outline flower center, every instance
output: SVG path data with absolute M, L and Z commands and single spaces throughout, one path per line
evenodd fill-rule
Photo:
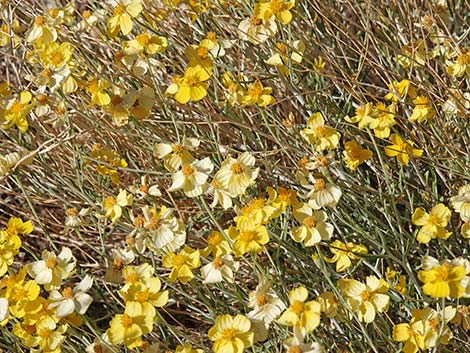
M 251 24 L 255 26 L 257 26 L 261 25 L 262 21 L 262 20 L 255 16 L 252 16 L 250 19 Z
M 207 39 L 211 40 L 212 41 L 216 41 L 217 37 L 216 33 L 211 31 L 207 33 Z
M 302 353 L 302 348 L 301 350 L 300 346 L 296 345 L 294 346 L 290 346 L 287 352 L 288 353 Z
M 368 301 L 370 299 L 371 295 L 371 294 L 368 290 L 364 290 L 360 295 L 363 301 Z
M 215 269 L 220 269 L 224 264 L 223 260 L 221 259 L 223 258 L 217 257 L 213 260 L 213 265 Z
M 135 296 L 136 301 L 140 302 L 141 303 L 148 301 L 149 297 L 149 293 L 148 289 L 145 289 L 145 290 L 137 292 Z
M 68 299 L 73 297 L 73 291 L 71 287 L 66 287 L 62 292 L 63 297 L 68 298 Z
M 231 166 L 231 170 L 233 173 L 238 175 L 243 173 L 244 170 L 243 165 L 238 162 L 236 162 Z
M 239 236 L 241 241 L 244 242 L 250 242 L 254 240 L 256 236 L 256 232 L 252 231 L 247 231 L 245 232 L 240 232 L 240 236 Z
M 297 315 L 300 315 L 304 310 L 304 303 L 301 301 L 294 301 L 291 305 L 290 307 L 293 312 Z
M 305 218 L 302 223 L 307 227 L 310 228 L 315 228 L 315 227 L 317 223 L 314 217 L 312 216 Z
M 256 301 L 259 306 L 263 306 L 263 305 L 267 304 L 268 300 L 267 296 L 263 293 L 256 295 Z
M 316 192 L 321 191 L 325 189 L 326 185 L 325 181 L 322 179 L 317 179 L 314 184 L 314 188 Z
M 175 144 L 172 148 L 173 153 L 180 154 L 184 151 L 184 149 L 182 145 L 180 144 Z
M 188 177 L 194 174 L 195 171 L 194 170 L 189 164 L 184 164 L 181 170 L 184 176 Z
M 184 255 L 178 254 L 174 256 L 173 261 L 173 266 L 178 267 L 184 265 L 186 261 L 186 257 Z
M 319 126 L 315 128 L 315 133 L 317 136 L 317 137 L 321 138 L 325 136 L 327 132 L 327 129 L 323 126 Z
M 46 259 L 46 267 L 50 269 L 56 268 L 55 267 L 57 263 L 55 258 L 53 257 Z
M 236 332 L 235 330 L 230 328 L 231 329 L 226 329 L 222 331 L 222 339 L 228 341 L 232 341 L 237 337 Z
M 127 315 L 128 314 L 123 314 L 121 318 L 121 325 L 125 328 L 129 328 L 132 324 L 133 323 L 132 318 Z

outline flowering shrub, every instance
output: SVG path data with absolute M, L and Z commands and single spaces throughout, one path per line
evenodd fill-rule
M 48 353 L 73 352 L 217 353 L 424 352 L 469 352 L 467 335 L 470 328 L 470 262 L 467 249 L 470 232 L 469 116 L 470 106 L 469 4 L 465 1 L 425 0 L 417 9 L 413 2 L 309 1 L 281 0 L 125 0 L 51 1 L 13 0 L 0 3 L 0 351 Z

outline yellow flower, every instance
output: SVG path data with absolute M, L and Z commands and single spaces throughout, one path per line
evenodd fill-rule
M 66 338 L 63 334 L 67 331 L 67 325 L 57 326 L 56 322 L 50 317 L 47 317 L 37 322 L 35 326 L 35 331 L 36 335 L 30 335 L 25 341 L 25 345 L 29 347 L 38 347 L 36 350 L 40 352 L 57 353 L 61 352 L 61 345 Z
M 226 254 L 230 254 L 232 250 L 229 243 L 219 231 L 211 231 L 207 238 L 207 246 L 201 251 L 201 255 L 206 256 L 213 255 L 211 256 L 218 257 Z
M 228 236 L 235 242 L 231 245 L 236 256 L 241 256 L 247 253 L 259 253 L 263 250 L 263 246 L 269 242 L 269 236 L 266 227 L 249 221 L 245 222 L 242 222 L 238 227 L 230 226 L 228 230 Z
M 304 286 L 299 286 L 289 292 L 290 305 L 277 321 L 280 324 L 293 327 L 296 332 L 300 332 L 304 334 L 310 333 L 320 324 L 321 306 L 317 301 L 310 301 L 306 302 L 308 296 L 308 292 Z
M 260 107 L 262 107 L 276 103 L 275 97 L 271 96 L 272 91 L 272 87 L 263 87 L 262 83 L 257 79 L 249 89 L 248 87 L 247 93 L 243 96 L 242 100 L 242 104 L 250 105 L 254 105 L 256 104 Z
M 214 165 L 208 156 L 206 158 L 188 163 L 183 164 L 180 171 L 176 172 L 172 177 L 172 184 L 168 190 L 169 191 L 175 191 L 181 189 L 183 189 L 184 194 L 189 197 L 196 197 L 202 195 L 207 189 L 207 184 L 208 174 L 213 171 Z
M 470 221 L 466 221 L 462 226 L 461 229 L 461 233 L 462 237 L 466 238 L 466 239 L 470 238 Z M 0 272 L 1 274 L 1 270 Z
M 254 13 L 256 17 L 262 20 L 266 21 L 270 19 L 274 16 L 283 24 L 288 24 L 292 19 L 292 13 L 288 10 L 291 10 L 295 4 L 295 0 L 262 0 L 254 5 Z
M 364 245 L 351 243 L 353 242 L 344 243 L 339 240 L 334 240 L 329 246 L 330 251 L 333 253 L 333 257 L 330 259 L 325 257 L 325 261 L 332 263 L 336 263 L 336 272 L 341 272 L 346 270 L 352 265 L 352 261 L 356 261 L 360 258 L 360 254 L 367 254 L 368 250 Z
M 464 293 L 464 288 L 461 284 L 461 280 L 465 277 L 466 273 L 465 267 L 460 265 L 454 266 L 449 262 L 445 261 L 440 265 L 434 266 L 428 270 L 420 270 L 418 273 L 418 279 L 424 283 L 423 288 L 423 293 L 434 298 L 448 298 L 446 297 L 460 298 Z
M 166 37 L 157 36 L 153 36 L 147 33 L 136 35 L 135 39 L 128 41 L 124 41 L 122 45 L 123 51 L 126 55 L 133 55 L 143 53 L 147 55 L 152 55 L 158 53 L 162 53 L 166 50 L 168 45 Z
M 106 149 L 102 148 L 99 144 L 94 144 L 89 154 L 90 157 L 100 162 L 103 162 L 112 166 L 120 168 L 124 168 L 128 165 L 125 159 L 121 159 L 116 151 L 111 149 Z M 111 167 L 107 166 L 103 164 L 98 164 L 96 167 L 97 172 L 101 175 L 109 175 L 112 183 L 117 184 L 121 181 L 120 180 L 117 171 Z
M 359 165 L 363 163 L 367 160 L 371 158 L 373 154 L 370 150 L 364 149 L 355 141 L 347 141 L 344 146 L 345 150 L 343 152 L 343 160 L 348 168 L 355 171 Z
M 456 313 L 456 309 L 450 306 L 446 306 L 443 311 L 437 312 L 429 307 L 422 309 L 416 309 L 412 310 L 412 317 L 409 323 L 403 323 L 395 325 L 393 329 L 393 340 L 406 343 L 401 350 L 406 353 L 413 353 L 422 352 L 437 346 L 437 344 L 447 344 L 452 336 L 452 333 L 447 325 L 448 322 L 453 319 Z
M 32 232 L 33 228 L 31 221 L 23 222 L 20 218 L 12 217 L 8 220 L 6 229 L 0 231 L 0 278 L 7 272 L 8 268 L 13 262 L 15 257 L 18 253 L 22 243 L 19 234 L 28 234 Z
M 310 116 L 307 122 L 307 128 L 302 130 L 301 134 L 309 144 L 314 144 L 317 151 L 323 151 L 327 149 L 335 149 L 339 142 L 340 134 L 336 130 L 326 125 L 323 116 L 319 111 Z
M 385 147 L 385 155 L 392 157 L 396 157 L 398 162 L 402 165 L 407 165 L 409 162 L 409 157 L 410 155 L 419 157 L 423 155 L 423 150 L 413 148 L 413 142 L 410 140 L 403 140 L 400 136 L 396 134 L 392 134 L 390 137 L 392 145 Z
M 161 280 L 157 277 L 150 277 L 145 279 L 142 281 L 138 281 L 125 286 L 122 290 L 119 291 L 120 296 L 125 300 L 126 307 L 131 303 L 135 303 L 140 306 L 140 311 L 143 315 L 152 317 L 156 316 L 155 307 L 162 307 L 168 303 L 168 291 L 160 291 L 161 287 Z
M 214 65 L 213 61 L 209 56 L 209 50 L 202 46 L 190 45 L 185 48 L 184 56 L 188 59 L 188 68 L 194 68 L 200 70 L 206 71 L 208 75 L 212 75 L 213 65 Z
M 91 100 L 88 107 L 90 108 L 94 106 L 95 104 L 102 107 L 107 105 L 111 103 L 111 99 L 109 95 L 104 91 L 110 86 L 110 82 L 105 79 L 100 79 L 98 80 L 94 79 L 90 79 L 86 86 L 86 90 L 91 94 Z
M 122 214 L 122 208 L 127 206 L 131 206 L 133 202 L 133 194 L 127 194 L 127 190 L 121 189 L 116 199 L 112 196 L 108 197 L 103 201 L 102 206 L 106 210 L 105 217 L 110 217 L 113 225 L 121 216 Z
M 415 105 L 412 114 L 409 118 L 408 120 L 412 121 L 416 121 L 420 123 L 426 120 L 431 119 L 435 115 L 435 111 L 432 106 L 431 103 L 427 97 L 422 96 L 418 96 L 412 101 Z
M 293 205 L 297 200 L 297 194 L 295 190 L 291 189 L 287 189 L 283 187 L 279 187 L 277 191 L 270 186 L 267 191 L 269 196 L 268 205 L 272 206 L 275 210 L 271 217 L 272 218 L 276 218 L 280 216 L 288 207 Z
M 27 116 L 34 105 L 31 104 L 32 97 L 31 93 L 27 91 L 22 91 L 18 99 L 13 98 L 8 101 L 4 114 L 0 115 L 0 129 L 7 129 L 15 125 L 22 131 L 25 132 L 28 128 L 28 123 Z
M 366 323 L 371 323 L 375 318 L 377 312 L 383 312 L 388 310 L 390 298 L 386 293 L 389 289 L 389 286 L 387 282 L 374 276 L 367 276 L 365 284 L 353 279 L 340 279 L 338 282 L 338 287 L 345 297 L 352 311 L 355 312 L 358 317 L 359 321 L 363 321 Z
M 174 282 L 178 280 L 182 283 L 186 283 L 190 281 L 194 276 L 191 270 L 194 269 L 199 268 L 201 264 L 200 261 L 200 252 L 187 246 L 186 245 L 181 252 L 177 254 L 170 252 L 163 256 L 162 261 L 164 267 L 173 269 L 172 270 L 169 277 L 169 281 Z
M 110 326 L 106 332 L 108 338 L 110 343 L 115 345 L 123 343 L 130 349 L 142 346 L 142 336 L 152 331 L 153 323 L 153 317 L 146 315 L 142 312 L 142 308 L 137 302 L 130 302 L 126 307 L 124 313 L 115 315 L 110 322 Z
M 405 295 L 407 290 L 406 285 L 406 277 L 405 275 L 401 275 L 400 274 L 399 279 L 397 284 L 395 284 L 394 289 L 399 293 L 403 295 Z
M 255 198 L 246 205 L 241 208 L 237 213 L 238 214 L 234 219 L 238 227 L 242 223 L 247 221 L 252 222 L 256 224 L 267 224 L 269 221 L 271 216 L 275 210 L 275 208 L 268 204 L 264 198 Z
M 201 349 L 193 349 L 191 344 L 187 343 L 183 345 L 178 345 L 174 353 L 203 353 L 203 350 Z
M 133 25 L 132 18 L 137 18 L 143 9 L 141 2 L 141 0 L 134 0 L 127 4 L 125 6 L 122 1 L 113 9 L 113 15 L 108 19 L 107 24 L 108 35 L 113 38 L 120 32 L 124 35 L 128 34 L 132 31 Z
M 470 184 L 468 185 L 464 185 L 460 187 L 457 195 L 450 198 L 451 204 L 455 212 L 459 213 L 462 221 L 466 222 L 470 221 Z
M 421 227 L 417 235 L 417 241 L 420 243 L 428 243 L 432 239 L 438 237 L 442 239 L 447 239 L 453 232 L 446 232 L 445 228 L 450 220 L 451 216 L 451 212 L 449 208 L 441 203 L 433 207 L 429 214 L 425 212 L 422 208 L 417 208 L 412 216 L 412 223 Z
M 206 81 L 210 78 L 210 74 L 204 69 L 199 66 L 194 67 L 188 67 L 185 72 L 184 76 L 175 83 L 176 87 L 172 87 L 173 85 L 168 88 L 167 92 L 174 95 L 174 99 L 180 103 L 185 104 L 191 100 L 194 101 L 198 101 L 202 99 L 207 95 L 207 91 L 208 85 L 205 81 Z M 176 92 L 172 93 L 174 90 L 176 88 Z
M 466 51 L 468 50 L 463 49 L 461 54 L 457 57 L 457 60 L 453 62 L 447 67 L 447 71 L 450 76 L 455 77 L 461 77 L 465 75 L 470 76 L 470 54 Z
M 12 282 L 11 286 L 7 292 L 10 295 L 6 295 L 9 303 L 9 311 L 17 318 L 22 318 L 30 311 L 35 311 L 38 306 L 36 300 L 40 293 L 40 288 L 38 284 L 31 280 L 24 282 L 21 280 L 16 283 Z
M 251 330 L 251 323 L 249 319 L 240 314 L 233 317 L 228 314 L 217 316 L 214 326 L 211 327 L 208 332 L 209 339 L 214 342 L 213 347 L 214 353 L 241 353 L 253 344 L 253 333 Z
M 254 157 L 248 152 L 244 152 L 236 159 L 229 157 L 223 162 L 219 171 L 217 172 L 215 177 L 230 194 L 233 197 L 244 194 L 248 186 L 252 185 L 258 176 L 259 172 L 259 168 L 254 168 L 256 161 Z
M 385 99 L 390 100 L 394 102 L 398 102 L 403 100 L 408 96 L 414 97 L 415 93 L 415 89 L 412 86 L 408 80 L 404 79 L 405 80 L 399 81 L 401 82 L 395 81 L 387 86 L 390 92 L 384 97 Z
M 238 27 L 238 32 L 240 39 L 251 42 L 256 45 L 264 42 L 271 37 L 277 32 L 277 27 L 276 23 L 273 18 L 264 21 L 255 16 L 241 21 Z
M 370 124 L 377 118 L 378 114 L 377 108 L 370 102 L 367 103 L 356 108 L 355 114 L 352 118 L 348 116 L 344 117 L 346 121 L 351 123 L 358 124 L 359 129 L 363 129 L 369 127 Z
M 386 107 L 383 103 L 378 103 L 375 108 L 376 118 L 369 123 L 369 128 L 373 129 L 376 137 L 383 138 L 388 138 L 390 135 L 390 129 L 396 124 L 395 117 L 396 103 L 393 103 Z

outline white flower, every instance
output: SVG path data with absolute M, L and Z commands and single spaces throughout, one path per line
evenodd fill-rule
M 321 242 L 321 240 L 328 240 L 333 236 L 334 227 L 330 224 L 326 222 L 327 218 L 326 212 L 320 210 L 316 210 L 312 213 L 311 208 L 309 213 L 300 213 L 301 216 L 294 217 L 302 224 L 294 230 L 292 230 L 291 235 L 293 239 L 297 242 L 303 242 L 306 247 L 312 246 Z
M 296 353 L 323 353 L 324 351 L 320 344 L 316 342 L 310 343 L 303 343 L 303 338 L 297 329 L 297 332 L 294 332 L 294 336 L 288 339 L 284 343 L 284 347 L 287 353 L 295 352 Z
M 44 288 L 48 291 L 60 288 L 63 279 L 65 279 L 69 277 L 75 269 L 76 261 L 72 254 L 71 250 L 67 247 L 63 247 L 58 257 L 52 252 L 44 250 L 42 254 L 42 260 L 33 262 L 27 265 L 27 271 L 37 284 L 44 285 Z
M 182 143 L 173 144 L 161 143 L 155 144 L 153 148 L 153 156 L 159 159 L 163 159 L 165 168 L 171 172 L 175 172 L 184 163 L 190 163 L 194 161 L 194 158 L 189 151 L 195 150 L 200 144 L 200 140 L 193 138 L 185 138 Z
M 256 160 L 250 153 L 244 152 L 236 159 L 229 157 L 223 162 L 220 169 L 216 174 L 215 178 L 221 185 L 225 189 L 229 192 L 232 197 L 244 194 L 246 189 L 255 181 L 259 173 L 259 168 L 254 168 Z
M 470 220 L 470 185 L 465 185 L 460 187 L 457 195 L 450 198 L 450 201 L 455 211 L 460 214 L 460 218 L 465 222 Z
M 0 298 L 0 322 L 6 319 L 8 314 L 8 308 L 9 304 L 8 300 L 4 298 Z
M 223 281 L 225 279 L 228 283 L 233 283 L 234 279 L 234 272 L 238 271 L 239 266 L 239 262 L 233 260 L 233 256 L 229 255 L 224 255 L 217 257 L 211 262 L 201 268 L 201 273 L 204 278 L 203 283 L 215 283 Z
M 308 203 L 309 207 L 316 210 L 326 206 L 332 208 L 336 206 L 338 202 L 342 195 L 341 190 L 336 186 L 330 183 L 326 183 L 324 179 L 320 178 L 314 178 L 310 173 L 307 180 L 303 175 L 299 174 L 297 175 L 300 179 L 300 182 L 302 186 L 309 190 L 305 195 L 305 197 L 310 199 Z
M 277 31 L 277 25 L 274 19 L 271 18 L 266 21 L 261 20 L 256 17 L 252 17 L 241 21 L 238 27 L 238 32 L 240 39 L 249 41 L 254 44 L 259 44 L 265 41 L 269 38 L 273 36 Z
M 202 195 L 207 189 L 207 184 L 208 174 L 213 171 L 214 166 L 210 158 L 207 157 L 203 159 L 194 161 L 190 164 L 184 163 L 179 171 L 172 176 L 173 182 L 168 191 L 173 191 L 182 189 L 186 196 L 191 197 L 196 197 Z
M 273 320 L 277 318 L 286 307 L 286 305 L 282 302 L 274 291 L 270 287 L 270 283 L 265 279 L 261 279 L 258 285 L 255 290 L 249 293 L 249 301 L 248 306 L 254 309 L 246 315 L 251 319 L 264 321 L 265 324 L 269 325 Z
M 87 275 L 82 281 L 73 288 L 67 287 L 61 292 L 54 290 L 50 291 L 49 299 L 51 302 L 48 307 L 51 308 L 56 308 L 56 315 L 58 318 L 67 316 L 71 314 L 75 311 L 79 314 L 83 315 L 86 311 L 93 300 L 91 296 L 86 293 L 93 285 L 93 279 Z

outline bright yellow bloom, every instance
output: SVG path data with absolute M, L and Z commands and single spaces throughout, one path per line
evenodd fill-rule
M 256 198 L 251 200 L 248 204 L 244 206 L 237 212 L 238 214 L 234 219 L 238 227 L 242 223 L 247 221 L 252 222 L 256 224 L 266 224 L 270 221 L 271 216 L 275 210 L 275 208 L 267 204 L 266 200 L 263 198 Z
M 365 284 L 353 279 L 340 279 L 338 282 L 338 286 L 345 297 L 351 309 L 358 317 L 359 321 L 363 321 L 366 323 L 371 323 L 375 318 L 377 312 L 384 312 L 388 310 L 390 298 L 386 293 L 389 291 L 389 286 L 387 282 L 374 276 L 367 276 Z
M 27 116 L 34 105 L 31 104 L 32 97 L 31 93 L 27 91 L 20 92 L 20 94 L 18 99 L 13 98 L 8 101 L 5 109 L 4 114 L 0 114 L 0 129 L 7 129 L 15 125 L 22 131 L 25 132 L 28 128 L 28 123 Z M 0 112 L 2 111 L 0 106 Z
M 419 157 L 423 155 L 423 150 L 413 148 L 413 142 L 410 140 L 403 140 L 400 136 L 396 134 L 392 134 L 390 138 L 391 139 L 392 145 L 385 147 L 385 155 L 392 157 L 396 157 L 397 161 L 402 165 L 407 165 L 409 162 L 409 157 L 410 155 Z
M 242 104 L 251 105 L 257 105 L 260 107 L 262 107 L 273 104 L 276 102 L 275 98 L 271 95 L 272 91 L 272 87 L 264 87 L 260 81 L 256 80 L 251 87 L 248 88 L 247 93 L 243 96 L 242 100 Z
M 253 344 L 253 333 L 251 330 L 251 323 L 249 319 L 240 314 L 233 317 L 228 314 L 217 317 L 214 326 L 211 327 L 208 332 L 209 339 L 214 342 L 213 347 L 214 353 L 241 353 Z
M 161 287 L 161 280 L 157 277 L 151 277 L 141 281 L 136 282 L 125 286 L 119 293 L 126 303 L 126 307 L 131 303 L 137 303 L 140 307 L 141 313 L 146 316 L 155 317 L 156 314 L 155 307 L 162 307 L 168 303 L 168 291 L 160 291 Z
M 86 86 L 86 90 L 91 94 L 91 100 L 89 104 L 90 108 L 94 106 L 95 104 L 102 107 L 107 105 L 111 103 L 111 99 L 109 95 L 105 90 L 111 86 L 110 82 L 105 79 L 100 79 L 98 80 L 94 79 L 90 79 Z
M 408 96 L 414 97 L 415 93 L 415 89 L 412 86 L 408 80 L 404 79 L 405 80 L 399 81 L 401 82 L 395 81 L 387 86 L 390 92 L 384 97 L 385 99 L 390 100 L 394 102 L 398 102 L 403 100 Z
M 13 284 L 8 290 L 8 294 L 7 298 L 9 302 L 9 311 L 17 318 L 23 318 L 27 312 L 34 311 L 36 310 L 38 306 L 36 300 L 40 293 L 40 288 L 38 284 L 31 280 L 24 282 L 22 280 L 18 282 Z
M 346 270 L 352 265 L 352 261 L 356 261 L 360 258 L 360 254 L 367 254 L 368 250 L 364 245 L 351 243 L 353 242 L 344 243 L 339 240 L 334 240 L 329 246 L 330 251 L 335 255 L 330 259 L 325 257 L 325 261 L 332 263 L 336 263 L 336 272 L 341 272 Z
M 35 326 L 35 335 L 29 335 L 25 341 L 25 345 L 29 347 L 37 347 L 38 345 L 37 352 L 57 353 L 61 352 L 61 345 L 65 338 L 64 334 L 67 329 L 67 325 L 57 326 L 56 322 L 50 317 L 47 317 L 37 322 Z
M 99 144 L 94 144 L 89 154 L 90 157 L 97 160 L 118 168 L 124 168 L 128 165 L 125 159 L 121 159 L 116 151 L 111 149 L 106 149 L 102 148 Z M 96 171 L 101 175 L 109 175 L 112 183 L 117 184 L 121 181 L 120 180 L 117 171 L 111 167 L 103 164 L 98 164 L 96 167 Z
M 334 149 L 338 145 L 339 141 L 341 135 L 334 129 L 326 125 L 323 116 L 319 111 L 310 116 L 307 122 L 307 128 L 302 130 L 301 134 L 309 144 L 314 144 L 317 151 L 323 151 L 327 149 Z
M 124 6 L 123 2 L 119 3 L 113 10 L 113 15 L 108 19 L 107 24 L 108 35 L 113 38 L 120 32 L 124 35 L 128 34 L 132 31 L 133 25 L 132 18 L 138 17 L 143 9 L 141 0 L 134 0 Z
M 187 343 L 186 344 L 177 346 L 174 353 L 203 353 L 203 350 L 201 349 L 193 349 L 191 344 Z
M 191 270 L 201 267 L 200 258 L 200 252 L 187 246 L 186 245 L 181 252 L 177 254 L 170 252 L 163 256 L 162 261 L 164 267 L 172 269 L 169 277 L 168 278 L 169 281 L 174 282 L 178 280 L 182 283 L 186 283 L 190 281 L 194 276 Z
M 446 324 L 455 317 L 456 310 L 450 306 L 446 306 L 443 311 L 437 312 L 429 307 L 420 310 L 416 309 L 412 310 L 412 317 L 409 323 L 403 323 L 395 325 L 393 329 L 393 340 L 406 343 L 401 350 L 406 353 L 413 353 L 422 352 L 437 346 L 439 344 L 447 344 L 452 336 L 452 333 Z
M 389 138 L 391 129 L 396 124 L 395 117 L 396 103 L 392 102 L 389 106 L 386 106 L 382 103 L 378 103 L 375 108 L 376 118 L 369 123 L 369 128 L 373 129 L 375 137 L 384 138 Z
M 297 194 L 295 190 L 291 189 L 287 189 L 283 187 L 279 187 L 278 191 L 269 186 L 267 191 L 269 196 L 267 204 L 274 208 L 275 210 L 271 216 L 271 218 L 277 218 L 283 213 L 284 213 L 287 208 L 297 202 Z
M 204 69 L 199 66 L 194 67 L 188 67 L 185 72 L 184 76 L 171 85 L 167 90 L 167 93 L 174 94 L 175 100 L 182 104 L 185 104 L 191 100 L 194 101 L 198 101 L 202 99 L 207 95 L 207 91 L 208 85 L 205 81 L 206 81 L 210 78 L 210 74 Z
M 9 266 L 13 263 L 14 257 L 18 253 L 22 243 L 19 234 L 29 234 L 32 232 L 33 228 L 31 221 L 23 222 L 20 218 L 12 217 L 8 220 L 6 229 L 0 231 L 0 278 L 7 272 Z
M 110 343 L 115 345 L 123 343 L 130 349 L 142 346 L 142 336 L 152 331 L 153 323 L 153 317 L 146 315 L 142 312 L 142 306 L 135 302 L 130 302 L 126 307 L 124 313 L 115 315 L 110 322 L 110 326 L 106 332 L 106 334 L 109 339 Z
M 432 106 L 430 100 L 426 97 L 422 96 L 418 96 L 412 101 L 415 105 L 412 114 L 409 118 L 408 120 L 412 121 L 416 121 L 419 123 L 432 118 L 435 114 L 435 111 Z
M 308 296 L 308 292 L 304 286 L 299 286 L 289 292 L 290 305 L 277 321 L 280 324 L 294 327 L 294 330 L 303 334 L 310 333 L 320 324 L 321 307 L 317 301 L 310 301 L 306 302 Z
M 128 41 L 124 41 L 122 45 L 124 53 L 127 55 L 133 55 L 143 53 L 147 55 L 152 55 L 158 53 L 162 53 L 166 50 L 168 45 L 166 37 L 157 36 L 153 36 L 147 33 L 136 35 L 135 39 Z
M 347 141 L 344 146 L 345 150 L 343 152 L 343 160 L 348 168 L 355 171 L 359 165 L 363 163 L 367 160 L 371 158 L 373 154 L 370 150 L 362 148 L 356 141 Z
M 236 256 L 241 256 L 247 253 L 259 253 L 263 250 L 263 246 L 269 242 L 269 236 L 266 227 L 262 225 L 257 224 L 253 222 L 248 221 L 246 222 L 242 222 L 238 227 L 230 226 L 228 230 L 228 236 L 235 242 L 231 245 Z
M 207 247 L 200 251 L 202 256 L 207 256 L 211 255 L 215 257 L 218 257 L 226 254 L 230 254 L 232 250 L 229 243 L 219 231 L 211 231 L 207 238 Z
M 254 13 L 256 17 L 264 21 L 271 19 L 274 15 L 280 22 L 284 24 L 288 24 L 292 19 L 292 14 L 289 10 L 293 8 L 295 4 L 295 0 L 262 0 L 254 5 Z
M 133 202 L 133 194 L 127 194 L 127 190 L 121 189 L 116 199 L 111 196 L 107 197 L 103 202 L 102 207 L 106 210 L 105 217 L 111 218 L 112 224 L 113 224 L 121 217 L 122 213 L 122 208 L 127 206 L 131 206 Z
M 448 298 L 446 297 L 460 298 L 464 293 L 464 287 L 460 284 L 466 273 L 465 267 L 460 265 L 454 266 L 449 262 L 445 261 L 440 265 L 434 266 L 428 270 L 422 270 L 418 272 L 418 277 L 420 281 L 424 283 L 423 288 L 423 293 L 434 298 Z
M 437 237 L 443 239 L 447 239 L 453 232 L 446 232 L 445 228 L 450 220 L 451 216 L 451 212 L 449 208 L 441 203 L 433 207 L 429 214 L 425 212 L 422 208 L 417 208 L 412 216 L 412 223 L 421 227 L 417 235 L 417 241 L 420 243 L 428 243 L 431 239 L 435 239 Z

